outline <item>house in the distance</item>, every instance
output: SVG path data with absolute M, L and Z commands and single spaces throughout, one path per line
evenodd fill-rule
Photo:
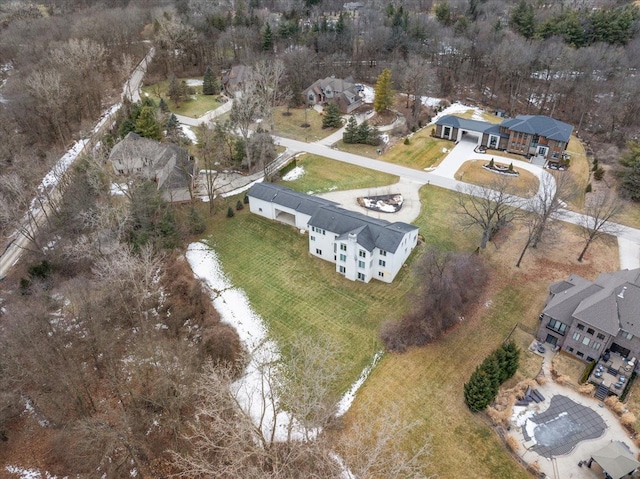
M 331 76 L 317 81 L 302 92 L 306 103 L 312 105 L 318 104 L 323 105 L 331 101 L 335 102 L 342 113 L 350 113 L 362 105 L 362 99 L 359 94 L 359 91 L 352 78 L 341 79 Z
M 302 231 L 307 229 L 309 236 L 309 253 L 336 265 L 336 271 L 350 280 L 368 282 L 373 278 L 391 284 L 417 243 L 418 227 L 402 222 L 391 222 L 341 208 L 335 203 L 328 200 L 300 193 L 285 187 L 268 183 L 257 183 L 247 192 L 251 212 L 273 220 L 294 226 Z
M 154 181 L 165 200 L 174 202 L 190 200 L 193 185 L 195 164 L 190 159 L 188 151 L 174 144 L 157 142 L 157 141 L 141 137 L 137 133 L 130 132 L 125 138 L 114 146 L 110 154 L 109 159 L 116 175 L 124 176 Z
M 550 291 L 546 304 L 540 316 L 540 324 L 537 335 L 538 339 L 561 349 L 567 353 L 587 361 L 597 360 L 606 352 L 627 360 L 640 357 L 640 268 L 600 274 L 594 282 L 572 274 L 568 279 L 551 284 Z
M 248 81 L 253 73 L 251 67 L 243 65 L 234 65 L 231 69 L 223 72 L 222 77 L 222 86 L 224 91 L 228 94 L 232 96 L 243 88 L 244 84 Z
M 537 115 L 519 115 L 515 118 L 503 120 L 501 124 L 494 124 L 484 121 L 470 120 L 453 115 L 446 115 L 436 120 L 436 128 L 434 136 L 455 141 L 475 141 L 477 145 L 492 149 L 503 150 L 511 153 L 557 162 L 561 160 L 566 149 L 573 129 L 571 125 L 547 116 Z

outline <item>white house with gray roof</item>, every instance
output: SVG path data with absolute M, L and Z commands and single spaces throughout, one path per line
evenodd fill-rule
M 334 202 L 295 191 L 282 186 L 268 183 L 256 183 L 248 192 L 250 211 L 270 219 L 294 226 L 301 230 L 308 231 L 310 254 L 336 264 L 336 271 L 350 280 L 368 282 L 373 278 L 384 282 L 391 283 L 417 244 L 418 227 L 402 222 L 391 222 L 341 208 Z
M 577 275 L 571 275 L 568 279 L 554 283 L 550 287 L 550 293 L 541 315 L 537 338 L 558 347 L 566 352 L 586 361 L 597 360 L 607 351 L 627 359 L 640 358 L 640 268 L 600 274 L 593 283 Z

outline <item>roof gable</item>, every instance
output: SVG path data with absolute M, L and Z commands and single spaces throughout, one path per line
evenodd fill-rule
M 305 194 L 276 184 L 260 182 L 254 184 L 248 191 L 246 195 L 292 209 L 311 216 L 319 207 L 324 206 L 337 205 L 337 203 L 321 198 Z

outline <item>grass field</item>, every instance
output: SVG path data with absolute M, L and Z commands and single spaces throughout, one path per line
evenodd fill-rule
M 561 352 L 554 357 L 553 362 L 553 367 L 559 376 L 566 376 L 569 378 L 571 385 L 578 386 L 587 366 L 587 363 L 565 353 Z
M 395 183 L 400 179 L 396 176 L 362 168 L 349 164 L 310 154 L 306 154 L 297 159 L 297 165 L 304 167 L 305 175 L 293 181 L 282 182 L 282 184 L 295 190 L 307 193 L 313 192 L 315 194 L 337 190 L 346 190 L 382 186 Z
M 349 144 L 345 143 L 340 139 L 335 145 L 335 149 L 342 151 L 347 151 L 346 152 L 375 159 L 382 159 L 380 155 L 378 155 L 377 151 L 380 147 L 376 146 L 361 144 Z
M 530 476 L 512 457 L 482 416 L 470 413 L 462 400 L 462 389 L 474 368 L 505 339 L 517 322 L 530 331 L 537 327 L 537 319 L 551 283 L 574 273 L 593 279 L 598 271 L 615 268 L 617 253 L 615 246 L 598 246 L 598 254 L 590 255 L 583 264 L 575 261 L 579 247 L 579 238 L 574 228 L 563 228 L 557 239 L 563 248 L 542 247 L 528 253 L 520 269 L 514 266 L 526 232 L 515 224 L 502 234 L 481 253 L 491 265 L 493 273 L 488 281 L 485 295 L 457 326 L 436 343 L 401 354 L 386 354 L 359 393 L 353 407 L 345 417 L 345 428 L 340 434 L 348 434 L 351 421 L 390 408 L 399 408 L 403 419 L 423 421 L 402 442 L 403 448 L 414 449 L 428 436 L 432 454 L 426 471 L 444 478 L 462 477 L 487 478 L 526 478 Z M 355 378 L 379 348 L 378 329 L 382 321 L 400 316 L 410 305 L 412 288 L 418 280 L 410 267 L 402 270 L 393 284 L 349 282 L 335 272 L 334 265 L 312 257 L 307 252 L 307 237 L 289 227 L 252 215 L 245 209 L 230 220 L 218 214 L 210 224 L 210 242 L 215 248 L 231 281 L 245 290 L 255 310 L 264 318 L 273 336 L 284 348 L 293 336 L 304 334 L 333 342 L 340 348 L 343 367 L 335 392 L 343 391 Z M 479 230 L 461 230 L 455 210 L 455 193 L 426 185 L 420 190 L 422 210 L 416 222 L 426 243 L 450 250 L 473 251 L 479 240 Z M 519 377 L 532 375 L 539 371 L 539 361 L 525 352 Z M 531 340 L 523 334 L 514 338 L 521 346 Z M 409 265 L 424 249 L 421 245 L 410 258 Z M 326 174 L 326 168 L 320 168 L 320 174 Z
M 413 135 L 410 139 L 410 145 L 406 145 L 402 142 L 399 142 L 383 154 L 379 159 L 385 161 L 421 170 L 435 166 L 448 154 L 443 149 L 449 150 L 454 147 L 454 143 L 450 141 L 435 138 L 431 137 L 431 127 L 426 127 Z
M 142 87 L 142 94 L 154 100 L 155 104 L 159 104 L 160 97 L 164 98 L 168 105 L 171 112 L 182 115 L 194 118 L 198 118 L 208 111 L 215 109 L 221 105 L 217 98 L 217 95 L 202 95 L 202 87 L 198 86 L 190 87 L 195 90 L 195 94 L 189 99 L 178 106 L 176 103 L 169 99 L 167 94 L 169 81 L 165 80 L 154 85 L 150 85 Z
M 528 171 L 522 169 L 518 169 L 520 175 L 516 177 L 512 177 L 491 172 L 481 167 L 488 162 L 485 160 L 472 160 L 464 163 L 455 175 L 455 179 L 479 186 L 486 186 L 503 179 L 508 182 L 509 189 L 509 193 L 527 198 L 535 195 L 538 190 L 539 185 L 539 181 L 537 177 Z
M 301 141 L 312 142 L 322 139 L 336 131 L 335 129 L 322 129 L 322 116 L 315 110 L 311 108 L 290 108 L 288 110 L 291 115 L 287 116 L 282 114 L 287 112 L 286 107 L 278 107 L 274 109 L 273 116 L 275 124 L 275 128 L 274 132 L 276 135 Z M 305 128 L 300 126 L 306 122 L 311 126 Z

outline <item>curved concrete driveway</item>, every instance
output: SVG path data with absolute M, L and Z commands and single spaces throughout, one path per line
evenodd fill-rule
M 540 167 L 525 161 L 504 157 L 492 153 L 488 154 L 478 153 L 473 150 L 478 145 L 474 142 L 462 140 L 452 149 L 438 167 L 431 172 L 436 175 L 455 179 L 455 174 L 465 162 L 475 158 L 488 160 L 493 157 L 498 162 L 507 164 L 513 163 L 514 167 L 528 171 L 540 179 L 538 194 L 542 194 L 543 187 L 542 178 L 545 177 L 550 180 L 551 184 L 555 185 L 555 181 L 552 175 Z

